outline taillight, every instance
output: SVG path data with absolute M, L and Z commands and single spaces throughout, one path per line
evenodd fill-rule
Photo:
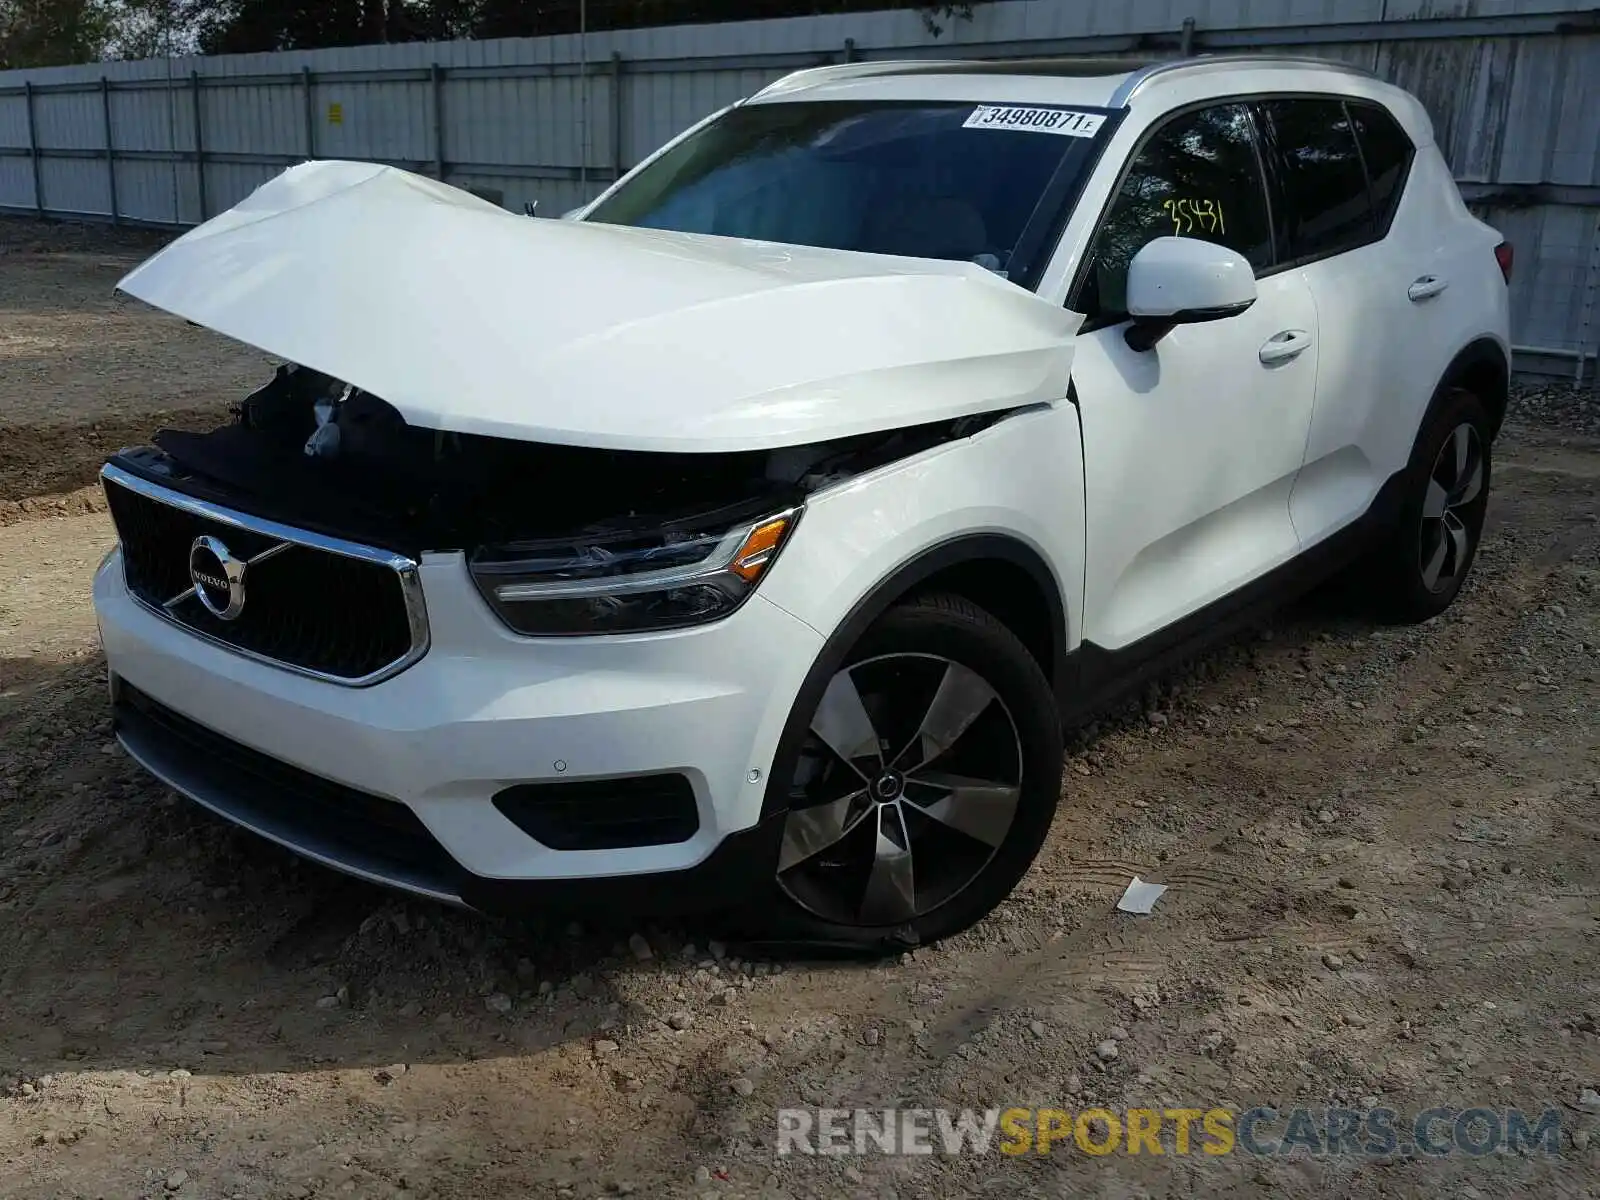
M 1494 251 L 1495 257 L 1507 284 L 1509 284 L 1512 275 L 1514 260 L 1514 253 L 1512 245 L 1508 242 L 1503 241 L 1496 246 Z

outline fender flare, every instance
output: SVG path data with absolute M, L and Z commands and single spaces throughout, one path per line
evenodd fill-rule
M 1492 434 L 1497 435 L 1508 405 L 1510 376 L 1510 361 L 1505 348 L 1492 337 L 1482 336 L 1469 343 L 1455 355 L 1442 373 L 1429 404 L 1429 410 L 1449 387 L 1480 378 L 1483 372 L 1491 372 L 1495 380 L 1494 394 L 1483 395 L 1481 385 L 1471 388 L 1489 409 L 1494 422 Z

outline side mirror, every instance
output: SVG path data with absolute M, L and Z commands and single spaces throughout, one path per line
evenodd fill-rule
M 1231 248 L 1193 238 L 1163 236 L 1146 243 L 1136 254 L 1129 265 L 1126 290 L 1127 310 L 1134 319 L 1124 334 L 1129 347 L 1139 352 L 1149 350 L 1176 325 L 1225 319 L 1242 313 L 1256 301 L 1257 293 L 1253 268 L 1244 256 Z

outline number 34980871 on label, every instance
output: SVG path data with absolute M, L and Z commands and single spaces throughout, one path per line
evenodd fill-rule
M 1093 137 L 1099 130 L 1104 120 L 1103 114 L 1089 113 L 1057 108 L 999 105 L 978 105 L 963 123 L 963 128 L 1019 130 L 1078 137 Z

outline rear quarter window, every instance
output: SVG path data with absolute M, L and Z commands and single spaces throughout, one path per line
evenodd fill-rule
M 1413 143 L 1392 115 L 1380 106 L 1358 102 L 1347 102 L 1346 107 L 1355 130 L 1367 171 L 1378 237 L 1386 234 L 1403 191 L 1415 151 Z

